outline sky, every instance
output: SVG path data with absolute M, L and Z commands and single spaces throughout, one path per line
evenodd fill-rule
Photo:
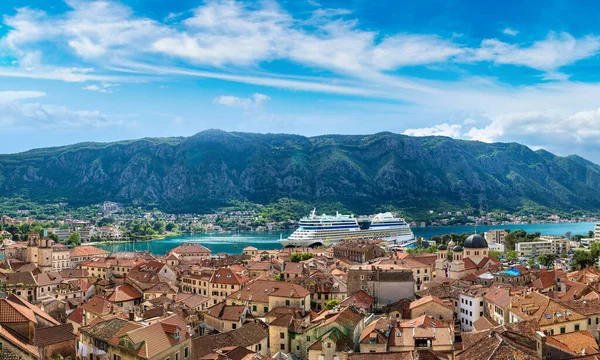
M 440 135 L 486 142 L 519 142 L 535 150 L 543 148 L 559 155 L 577 154 L 600 164 L 600 22 L 596 21 L 600 5 L 595 1 L 505 1 L 499 2 L 444 0 L 394 1 L 331 0 L 245 1 L 140 0 L 118 1 L 2 0 L 0 6 L 0 154 L 87 141 L 112 141 L 146 137 L 189 136 L 206 129 L 269 133 L 291 133 L 309 136 L 325 134 L 369 134 L 386 131 L 416 136 Z

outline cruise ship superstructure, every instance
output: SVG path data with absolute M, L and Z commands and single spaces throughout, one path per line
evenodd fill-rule
M 316 215 L 316 210 L 313 210 L 309 216 L 300 219 L 298 228 L 286 239 L 279 240 L 284 247 L 311 247 L 335 243 L 344 240 L 372 240 L 381 239 L 393 244 L 401 245 L 414 239 L 414 236 L 409 226 L 403 219 L 395 217 L 389 212 L 377 214 L 371 218 L 369 226 L 365 229 L 361 229 L 357 219 L 351 215 L 343 215 L 338 213 L 334 216 L 330 215 Z

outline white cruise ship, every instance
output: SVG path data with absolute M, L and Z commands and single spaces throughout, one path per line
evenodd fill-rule
M 343 215 L 338 213 L 334 216 L 328 215 L 316 215 L 316 210 L 313 210 L 309 216 L 302 218 L 299 222 L 299 227 L 285 240 L 279 240 L 284 247 L 306 247 L 317 246 L 334 243 L 344 240 L 369 240 L 382 239 L 390 243 L 400 245 L 414 239 L 414 236 L 408 224 L 402 219 L 394 217 L 391 213 L 387 212 L 378 214 L 369 219 L 370 221 L 369 227 L 365 229 L 361 229 L 357 220 L 353 215 Z

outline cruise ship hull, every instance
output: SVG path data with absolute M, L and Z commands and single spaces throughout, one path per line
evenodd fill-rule
M 308 238 L 298 239 L 289 238 L 284 240 L 280 240 L 280 243 L 285 247 L 314 247 L 332 244 L 341 241 L 377 240 L 384 240 L 391 244 L 401 245 L 414 240 L 414 235 L 410 234 L 399 234 L 393 230 L 381 230 L 361 230 L 331 235 L 326 238 L 322 237 L 317 234 Z

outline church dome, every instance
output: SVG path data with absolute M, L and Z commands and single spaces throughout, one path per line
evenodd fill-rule
M 477 234 L 473 234 L 468 237 L 463 244 L 464 248 L 473 248 L 477 249 L 484 248 L 488 248 L 488 244 L 484 237 L 481 236 Z
M 440 244 L 437 248 L 438 251 L 442 251 L 447 250 L 447 246 L 443 244 Z
M 459 245 L 458 245 L 452 248 L 453 253 L 454 252 L 462 252 L 463 250 L 463 248 Z
M 451 248 L 453 248 L 455 246 L 455 242 L 452 240 L 450 240 L 449 244 L 448 242 L 448 247 Z

